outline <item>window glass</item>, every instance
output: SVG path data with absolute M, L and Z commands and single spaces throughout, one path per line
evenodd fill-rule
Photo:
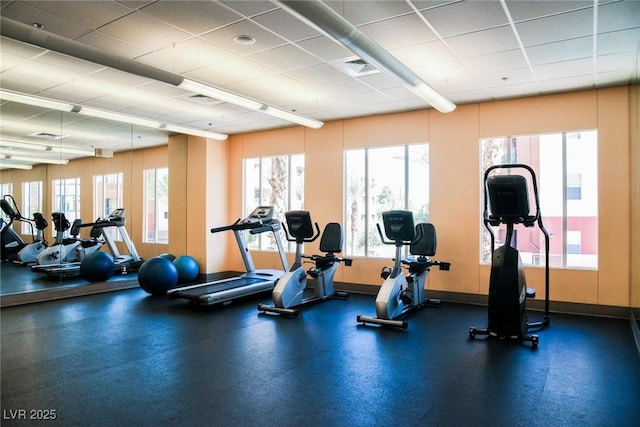
M 156 169 L 144 169 L 144 227 L 143 241 L 147 243 L 168 243 L 168 206 L 169 201 L 168 168 L 160 168 Z
M 304 209 L 304 154 L 244 159 L 244 187 L 243 196 L 245 217 L 259 205 L 274 206 L 274 217 L 284 221 L 284 213 L 290 210 L 297 210 Z M 245 232 L 245 238 L 250 249 L 273 251 L 278 250 L 272 233 L 263 233 L 255 235 Z M 289 243 L 289 250 L 294 250 L 294 245 Z
M 123 173 L 115 173 L 111 174 L 99 175 L 94 176 L 94 220 L 101 218 L 103 219 L 107 217 L 115 210 L 123 207 Z M 103 233 L 109 233 L 114 240 L 122 240 L 120 233 L 116 232 L 113 228 L 103 228 Z
M 428 222 L 429 200 L 429 152 L 427 144 L 417 144 L 349 150 L 345 151 L 345 226 L 346 254 L 356 256 L 393 257 L 395 248 L 391 245 L 382 244 L 376 225 L 382 226 L 382 212 L 397 209 L 413 211 L 415 223 Z
M 80 178 L 69 178 L 67 179 L 59 179 L 53 180 L 53 207 L 52 212 L 62 212 L 71 225 L 74 220 L 80 218 Z M 56 234 L 55 225 L 52 228 L 52 236 Z M 67 230 L 63 235 L 68 238 L 70 230 Z
M 35 181 L 31 182 L 22 182 L 22 215 L 27 218 L 32 219 L 34 213 L 42 213 L 42 181 Z M 22 234 L 29 234 L 36 233 L 35 227 L 32 227 L 31 223 L 22 222 Z
M 537 175 L 541 212 L 544 224 L 550 235 L 550 267 L 597 268 L 598 229 L 597 156 L 597 131 L 582 131 L 576 132 L 494 138 L 481 140 L 481 161 L 482 177 L 488 167 L 498 164 L 521 163 L 532 167 Z M 516 226 L 516 246 L 525 265 L 544 266 L 544 237 L 537 227 L 528 228 Z M 481 226 L 481 263 L 491 264 L 490 238 L 488 231 Z M 499 237 L 504 234 L 505 225 L 501 225 L 497 230 L 498 240 L 495 245 L 501 245 Z M 513 173 L 520 173 L 530 181 L 527 171 L 514 169 Z M 532 184 L 530 182 L 530 202 L 533 206 Z M 497 173 L 510 173 L 505 168 Z

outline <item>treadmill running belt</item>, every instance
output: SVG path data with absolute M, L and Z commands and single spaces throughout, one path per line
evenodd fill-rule
M 169 294 L 173 297 L 196 299 L 201 296 L 215 293 L 237 288 L 253 284 L 268 281 L 260 278 L 238 278 L 233 280 L 225 281 L 221 283 L 216 283 L 179 291 Z

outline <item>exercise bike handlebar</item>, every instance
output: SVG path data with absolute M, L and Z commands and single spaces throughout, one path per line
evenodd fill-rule
M 385 238 L 379 223 L 375 223 L 382 242 L 384 244 L 390 245 L 394 245 L 398 247 L 405 245 L 410 245 L 414 244 L 419 241 L 422 237 L 422 230 L 418 228 L 418 233 L 414 236 L 413 240 L 407 241 L 409 240 L 385 240 Z
M 287 241 L 299 243 L 310 243 L 316 240 L 320 235 L 320 229 L 318 224 L 317 222 L 313 224 L 315 224 L 315 228 L 316 230 L 314 235 L 308 238 L 302 237 L 295 237 L 295 236 L 292 238 L 287 230 L 287 226 L 283 228 L 285 232 L 286 238 Z

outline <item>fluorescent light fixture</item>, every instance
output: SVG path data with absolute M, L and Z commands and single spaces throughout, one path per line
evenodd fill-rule
M 15 169 L 30 170 L 32 169 L 32 165 L 17 164 L 15 163 L 5 161 L 7 160 L 0 159 L 0 168 L 6 168 L 11 169 L 11 168 Z
M 259 102 L 239 95 L 204 84 L 187 79 L 185 79 L 177 86 L 189 92 L 190 92 L 207 96 L 252 110 L 259 110 L 263 104 Z
M 81 107 L 77 114 L 119 122 L 153 128 L 159 128 L 162 123 L 151 120 L 127 115 L 113 112 L 86 107 Z
M 0 90 L 0 99 L 7 101 L 14 102 L 60 111 L 70 112 L 75 107 L 71 104 L 34 96 L 11 92 L 4 90 Z
M 211 131 L 201 130 L 197 130 L 190 128 L 186 128 L 181 126 L 173 125 L 165 125 L 162 129 L 173 132 L 198 136 L 205 138 L 220 140 L 226 140 L 228 137 L 228 135 Z
M 0 140 L 0 147 L 9 147 L 20 148 L 30 150 L 48 151 L 51 152 L 73 154 L 92 156 L 94 155 L 94 150 L 89 150 L 71 147 L 66 147 L 54 145 L 41 144 L 37 144 L 24 142 L 14 141 Z
M 265 106 L 263 112 L 272 116 L 292 122 L 315 129 L 322 127 L 324 123 L 320 121 L 310 118 L 301 116 L 291 112 L 274 107 L 270 106 Z
M 371 64 L 409 89 L 439 111 L 445 113 L 453 111 L 456 107 L 453 103 L 435 91 L 414 72 L 392 55 L 379 44 L 367 36 L 343 17 L 321 1 L 306 1 L 272 0 L 272 2 L 300 20 L 352 51 L 362 59 Z
M 193 93 L 207 96 L 252 110 L 258 111 L 291 122 L 317 129 L 323 126 L 323 122 L 298 114 L 267 105 L 255 100 L 217 88 L 187 79 L 185 79 L 177 86 L 183 89 Z
M 43 163 L 64 165 L 68 164 L 69 161 L 65 159 L 51 159 L 35 157 L 20 155 L 14 155 L 10 153 L 0 152 L 0 159 L 9 160 L 22 161 L 26 162 Z

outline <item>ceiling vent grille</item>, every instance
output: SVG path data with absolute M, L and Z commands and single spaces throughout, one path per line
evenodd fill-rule
M 60 140 L 66 138 L 68 135 L 55 134 L 43 132 L 36 132 L 28 135 L 28 136 L 42 139 L 55 140 Z
M 188 93 L 184 95 L 183 94 L 182 98 L 198 104 L 210 106 L 215 105 L 221 104 L 224 102 L 220 100 L 215 98 L 214 98 L 201 94 L 194 94 Z
M 351 57 L 343 58 L 330 62 L 330 64 L 339 70 L 353 77 L 360 77 L 380 73 L 380 71 L 376 67 L 362 59 L 356 56 Z

